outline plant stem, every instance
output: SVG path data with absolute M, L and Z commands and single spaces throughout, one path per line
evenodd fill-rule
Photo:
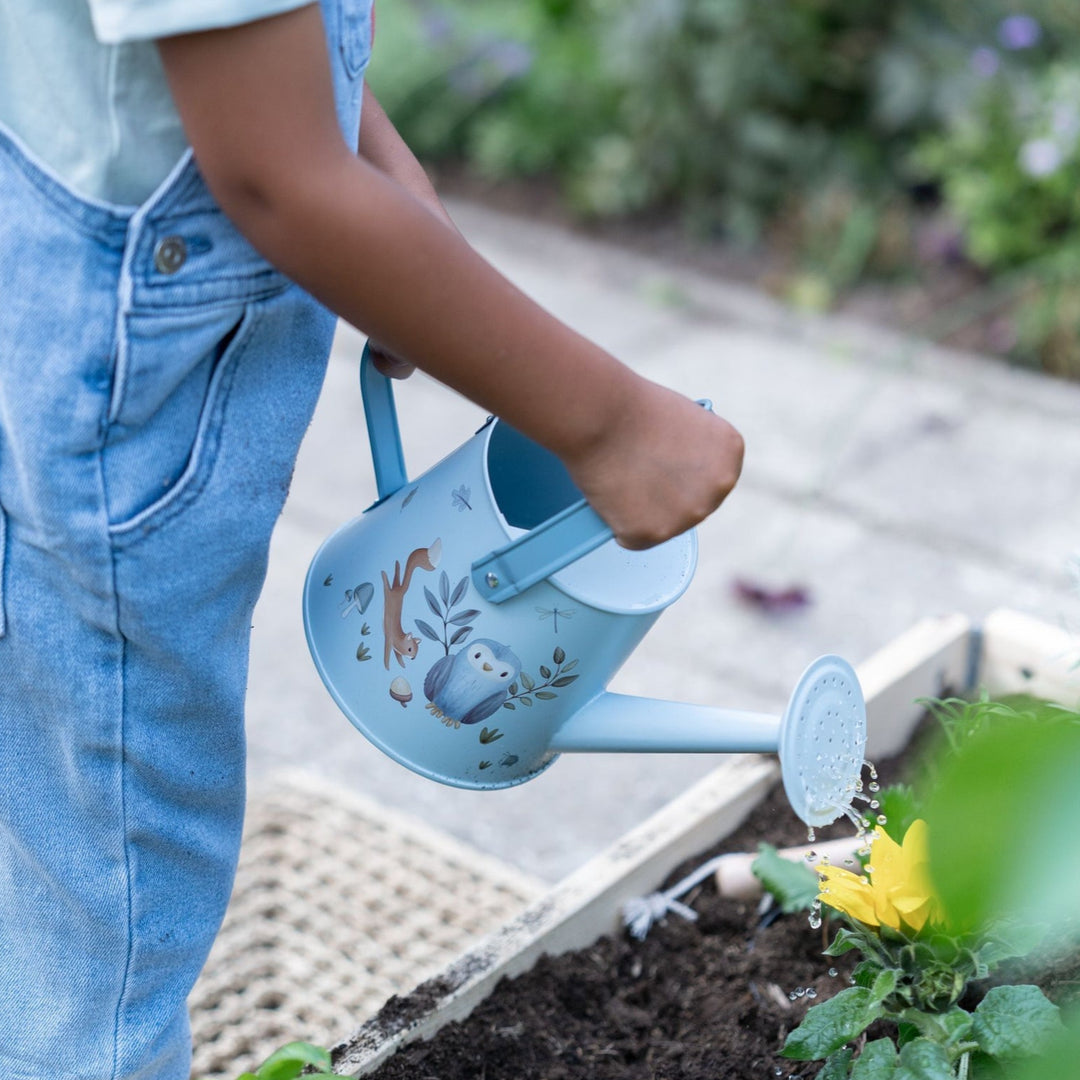
M 965 1051 L 959 1059 L 958 1072 L 957 1074 L 958 1080 L 967 1080 L 968 1076 L 970 1061 L 970 1051 Z

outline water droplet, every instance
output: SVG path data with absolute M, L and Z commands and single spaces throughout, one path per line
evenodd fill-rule
M 877 817 L 877 824 L 883 826 L 887 823 L 887 819 L 885 815 L 879 814 Z
M 868 790 L 872 792 L 878 792 L 880 789 L 880 785 L 875 781 L 871 781 L 868 785 Z
M 814 843 L 816 838 L 815 830 L 813 827 L 809 827 L 808 832 L 808 843 Z
M 780 1078 L 783 1074 L 783 1069 L 779 1066 L 775 1066 L 773 1070 L 773 1075 Z
M 809 999 L 815 999 L 817 996 L 817 991 L 813 988 L 807 988 L 805 992 L 805 996 Z
M 833 978 L 837 977 L 838 973 L 837 968 L 833 967 L 828 970 L 828 975 Z
M 873 866 L 868 863 L 865 865 L 864 870 L 866 874 L 871 875 L 875 872 Z
M 809 924 L 812 929 L 816 930 L 820 928 L 822 924 L 822 919 L 819 913 L 813 912 L 809 917 Z
M 814 850 L 810 850 L 805 853 L 805 857 L 806 861 L 811 862 L 817 858 L 817 854 Z
M 880 803 L 878 799 L 874 799 L 869 802 L 869 807 L 876 810 L 880 807 Z

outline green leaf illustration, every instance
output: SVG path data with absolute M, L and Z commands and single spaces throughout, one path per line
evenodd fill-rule
M 557 688 L 561 688 L 571 684 L 573 682 L 579 677 L 577 674 L 567 676 L 563 676 L 554 680 L 551 685 Z
M 447 610 L 449 610 L 450 593 L 449 579 L 446 571 L 440 572 L 440 593 L 444 604 L 447 604 Z
M 550 679 L 552 675 L 552 671 L 544 665 L 539 666 L 539 671 L 542 678 L 546 679 Z
M 425 586 L 423 591 L 429 607 L 434 614 L 441 619 L 443 614 L 442 609 L 438 603 L 434 595 L 429 588 Z
M 524 705 L 530 707 L 534 704 L 531 698 L 527 696 L 523 696 L 518 699 Z
M 511 701 L 507 701 L 503 703 L 502 707 L 509 710 L 514 711 L 516 706 Z
M 535 697 L 541 700 L 552 700 L 557 698 L 556 694 L 550 691 L 545 690 L 535 691 Z
M 535 682 L 527 672 L 521 671 L 520 676 L 522 685 L 526 691 L 532 691 L 535 687 Z
M 564 662 L 566 658 L 565 651 L 560 646 L 556 646 L 553 652 L 553 661 L 558 666 Z
M 451 596 L 449 603 L 448 608 L 452 608 L 463 598 L 468 586 L 468 577 L 464 576 L 457 584 Z
M 576 658 L 563 665 L 562 670 L 562 674 L 568 673 L 574 669 L 577 665 L 579 661 Z

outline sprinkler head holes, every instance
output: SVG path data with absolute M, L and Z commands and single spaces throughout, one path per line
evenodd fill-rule
M 798 816 L 812 828 L 826 825 L 847 814 L 858 789 L 864 762 L 866 735 L 866 715 L 863 695 L 853 668 L 842 658 L 830 655 L 819 658 L 807 668 L 793 692 L 781 724 L 778 750 L 786 796 Z

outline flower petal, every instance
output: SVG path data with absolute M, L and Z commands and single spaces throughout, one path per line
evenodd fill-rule
M 823 904 L 870 926 L 876 926 L 880 923 L 875 914 L 874 895 L 871 885 L 865 878 L 837 867 L 825 866 L 820 868 L 821 887 L 819 893 L 819 898 Z

